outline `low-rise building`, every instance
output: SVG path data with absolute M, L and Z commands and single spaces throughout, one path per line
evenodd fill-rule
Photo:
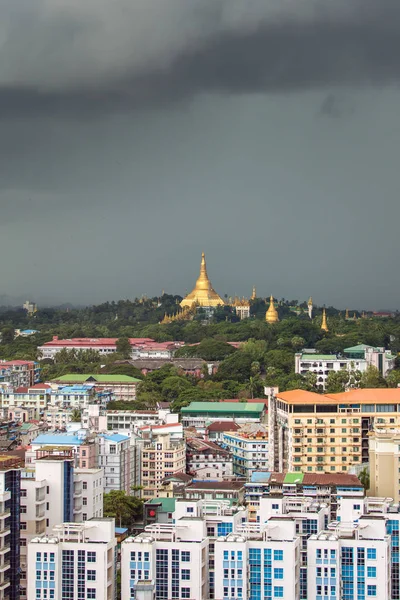
M 215 421 L 207 425 L 205 433 L 205 439 L 215 442 L 219 443 L 223 441 L 225 431 L 226 432 L 235 432 L 240 429 L 240 425 L 234 421 Z
M 375 497 L 380 496 L 393 498 L 396 503 L 400 502 L 400 428 L 396 428 L 392 429 L 388 428 L 369 432 L 369 454 L 370 494 Z
M 233 472 L 232 454 L 227 450 L 222 448 L 217 444 L 213 442 L 197 438 L 186 439 L 186 468 L 188 473 L 195 479 L 210 479 L 217 480 L 232 476 Z
M 30 409 L 34 409 L 34 419 L 41 419 L 43 416 L 46 408 L 50 401 L 50 386 L 40 383 L 42 384 L 36 384 L 30 387 L 20 387 L 13 389 L 8 389 L 1 392 L 0 395 L 1 406 L 7 416 L 11 411 L 11 415 L 17 408 Z
M 91 374 L 66 374 L 50 382 L 53 388 L 58 389 L 58 387 L 68 384 L 74 385 L 83 384 L 93 384 L 97 392 L 108 393 L 117 400 L 128 401 L 134 401 L 136 398 L 136 392 L 137 386 L 141 380 L 125 375 Z
M 39 363 L 34 361 L 18 360 L 12 360 L 8 361 L 4 360 L 0 360 L 0 387 L 4 386 L 6 387 L 10 386 L 14 388 L 19 387 L 30 387 L 39 382 L 41 369 Z
M 206 402 L 191 402 L 189 406 L 182 407 L 181 412 L 181 420 L 184 427 L 195 427 L 198 432 L 205 433 L 208 425 L 214 421 L 229 420 L 234 421 L 241 425 L 249 422 L 264 422 L 266 418 L 266 408 L 264 403 L 237 402 Z
M 177 493 L 177 496 L 185 499 L 186 500 L 228 500 L 239 505 L 243 504 L 244 500 L 244 493 L 245 489 L 244 485 L 244 481 L 238 480 L 210 481 L 205 481 L 203 480 L 194 482 L 186 486 Z
M 120 431 L 127 430 L 136 431 L 140 428 L 147 426 L 152 426 L 163 425 L 169 423 L 173 423 L 177 424 L 179 420 L 179 415 L 176 413 L 172 413 L 167 409 L 159 409 L 155 410 L 107 410 L 107 430 Z
M 302 375 L 309 373 L 307 372 L 315 373 L 317 377 L 317 385 L 321 390 L 325 390 L 328 376 L 330 372 L 335 372 L 344 370 L 365 372 L 369 366 L 373 366 L 377 368 L 384 377 L 394 368 L 396 357 L 384 348 L 377 348 L 363 344 L 344 349 L 343 355 L 329 354 L 319 354 L 315 351 L 309 350 L 295 354 L 295 372 Z

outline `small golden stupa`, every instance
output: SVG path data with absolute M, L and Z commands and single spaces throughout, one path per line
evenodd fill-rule
M 251 298 L 253 300 L 255 300 L 257 296 L 256 293 L 256 286 L 253 286 Z
M 322 317 L 321 330 L 328 332 L 329 330 L 327 323 L 326 311 L 324 307 Z
M 266 322 L 271 323 L 275 323 L 279 321 L 279 318 L 278 313 L 274 305 L 274 299 L 272 295 L 270 297 L 270 304 L 268 309 L 266 312 L 265 318 Z
M 214 290 L 207 274 L 205 256 L 204 251 L 202 254 L 200 270 L 200 274 L 196 282 L 194 289 L 184 298 L 180 304 L 182 308 L 188 307 L 191 308 L 195 302 L 198 306 L 209 307 L 214 307 L 225 304 L 223 300 Z

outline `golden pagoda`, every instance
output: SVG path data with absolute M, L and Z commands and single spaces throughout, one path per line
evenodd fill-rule
M 321 330 L 327 332 L 329 331 L 327 323 L 326 312 L 326 311 L 324 307 L 322 317 Z
M 274 299 L 272 295 L 270 297 L 270 304 L 268 309 L 266 312 L 265 318 L 266 322 L 271 323 L 275 323 L 279 321 L 279 318 L 278 313 L 274 305 Z
M 195 287 L 182 301 L 179 305 L 183 308 L 187 307 L 191 308 L 194 302 L 199 306 L 208 307 L 214 307 L 225 304 L 223 300 L 214 290 L 207 274 L 205 256 L 204 251 L 202 254 L 200 270 L 200 274 L 196 282 Z
M 256 295 L 256 286 L 253 286 L 251 298 L 253 300 L 255 300 L 257 296 Z
M 347 308 L 345 314 L 345 319 L 349 319 L 349 311 Z

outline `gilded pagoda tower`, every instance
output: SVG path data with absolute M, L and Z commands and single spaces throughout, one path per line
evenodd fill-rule
M 181 308 L 189 308 L 193 306 L 193 304 L 204 307 L 216 307 L 224 304 L 224 301 L 213 288 L 207 273 L 205 255 L 203 251 L 201 259 L 200 273 L 193 290 L 184 298 L 180 304 Z

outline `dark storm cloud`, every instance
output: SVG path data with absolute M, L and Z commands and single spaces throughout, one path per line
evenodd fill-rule
M 197 4 L 175 0 L 163 1 L 121 0 L 111 3 L 84 3 L 84 10 L 78 3 L 55 0 L 53 5 L 43 0 L 31 4 L 21 0 L 15 0 L 14 12 L 8 16 L 9 39 L 4 43 L 0 68 L 0 114 L 2 118 L 25 115 L 85 115 L 163 105 L 188 98 L 203 92 L 236 93 L 261 92 L 288 92 L 341 85 L 365 85 L 382 86 L 400 83 L 400 2 L 396 0 L 308 0 L 281 2 L 250 0 L 203 0 Z M 107 18 L 111 23 L 109 36 L 103 34 Z M 21 46 L 28 52 L 23 62 Z M 1 12 L 7 12 L 6 4 L 1 5 Z

